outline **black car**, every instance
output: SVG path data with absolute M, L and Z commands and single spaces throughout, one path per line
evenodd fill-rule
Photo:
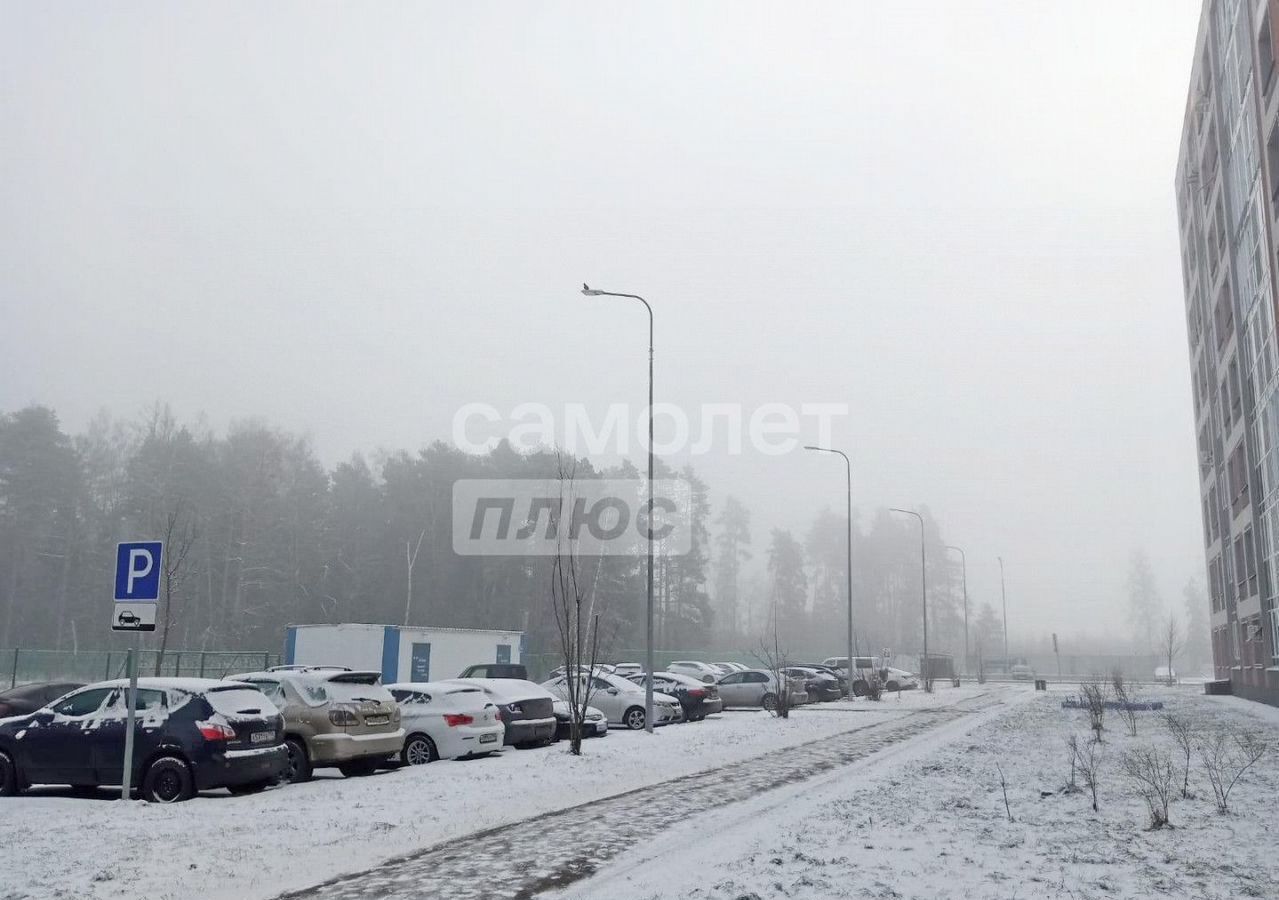
M 834 676 L 810 667 L 798 666 L 792 666 L 781 669 L 787 676 L 802 679 L 805 685 L 805 690 L 809 697 L 810 702 L 826 702 L 840 699 L 844 694 L 838 679 Z
M 678 673 L 658 672 L 654 679 L 654 691 L 676 697 L 680 702 L 685 721 L 695 722 L 722 711 L 723 705 L 716 685 L 702 682 L 696 678 Z M 647 679 L 643 673 L 627 676 L 635 684 L 644 687 Z
M 206 679 L 141 678 L 137 690 L 132 781 L 144 800 L 169 803 L 189 799 L 196 791 L 225 787 L 236 794 L 260 791 L 280 778 L 288 763 L 281 715 L 262 693 L 249 685 Z M 121 785 L 126 735 L 128 681 L 113 681 L 89 685 L 27 715 L 0 720 L 0 796 L 10 796 L 34 784 L 64 784 L 80 787 Z
M 84 683 L 72 682 L 50 682 L 21 685 L 0 693 L 0 718 L 31 713 L 75 689 L 82 687 Z
M 527 668 L 523 665 L 506 663 L 493 663 L 489 664 L 477 664 L 469 666 L 457 677 L 461 678 L 480 678 L 528 680 Z
M 841 696 L 847 696 L 847 682 L 846 669 L 842 668 L 835 668 L 821 664 L 801 662 L 793 665 L 808 669 L 813 669 L 817 671 L 834 677 L 837 681 L 841 692 Z

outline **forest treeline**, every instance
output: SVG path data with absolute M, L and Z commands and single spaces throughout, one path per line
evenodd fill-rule
M 51 409 L 34 405 L 0 417 L 0 647 L 87 648 L 105 646 L 116 542 L 155 537 L 167 541 L 169 649 L 275 649 L 289 623 L 358 621 L 421 624 L 526 630 L 531 651 L 556 647 L 548 558 L 458 556 L 452 549 L 451 490 L 457 478 L 557 478 L 564 461 L 552 450 L 520 454 L 504 441 L 486 455 L 472 455 L 438 442 L 418 451 L 377 451 L 326 468 L 306 439 L 257 421 L 235 423 L 223 434 L 179 421 L 166 406 L 131 422 L 100 414 L 81 433 L 67 434 Z M 818 510 L 806 532 L 752 532 L 752 511 L 689 465 L 674 471 L 659 459 L 657 477 L 684 477 L 692 488 L 692 552 L 657 558 L 658 647 L 747 651 L 774 628 L 796 652 L 829 655 L 842 651 L 846 608 L 846 519 L 829 509 Z M 921 640 L 919 526 L 880 510 L 866 521 L 855 520 L 853 555 L 855 618 L 861 651 L 917 652 Z M 604 616 L 601 633 L 615 649 L 643 646 L 645 589 L 644 558 L 613 557 L 600 561 L 591 582 Z M 929 564 L 930 648 L 962 653 L 963 610 L 957 561 L 946 553 L 938 525 L 923 510 Z M 972 604 L 970 640 L 994 653 L 1001 627 L 989 604 Z M 572 462 L 578 477 L 640 477 L 629 463 L 604 470 L 581 458 Z

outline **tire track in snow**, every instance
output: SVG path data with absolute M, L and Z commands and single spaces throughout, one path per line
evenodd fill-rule
M 754 758 L 458 838 L 307 889 L 281 895 L 280 900 L 365 900 L 388 898 L 411 900 L 505 898 L 524 900 L 591 876 L 600 866 L 627 849 L 698 813 L 748 799 L 770 790 L 809 779 L 840 766 L 849 765 L 943 725 L 1003 702 L 999 692 L 988 692 L 946 707 L 913 710 L 901 717 L 856 728 L 802 746 L 773 751 Z

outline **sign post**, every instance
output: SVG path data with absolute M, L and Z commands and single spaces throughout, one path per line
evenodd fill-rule
M 1061 680 L 1062 676 L 1060 656 L 1058 642 L 1057 634 L 1053 632 L 1052 638 L 1054 653 L 1056 657 L 1059 681 Z
M 114 605 L 111 625 L 112 631 L 149 632 L 155 631 L 163 553 L 162 541 L 122 543 L 118 545 L 115 578 Z M 136 720 L 138 649 L 138 639 L 136 635 L 127 657 L 128 685 L 124 758 L 121 791 L 121 799 L 128 800 L 131 792 L 132 768 Z

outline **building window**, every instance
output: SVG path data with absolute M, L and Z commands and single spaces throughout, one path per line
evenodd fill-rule
M 1236 600 L 1241 599 L 1246 595 L 1247 580 L 1246 571 L 1244 544 L 1242 536 L 1237 536 L 1234 541 L 1234 559 L 1236 594 Z
M 1271 29 L 1271 18 L 1268 12 L 1262 21 L 1258 37 L 1257 44 L 1259 65 L 1258 70 L 1259 80 L 1264 94 L 1268 95 L 1273 81 L 1275 66 L 1273 37 Z
M 1271 633 L 1271 649 L 1272 663 L 1279 665 L 1279 607 L 1275 607 L 1269 610 L 1269 617 Z
M 1252 597 L 1258 593 L 1258 578 L 1254 540 L 1254 529 L 1246 528 L 1244 532 L 1245 565 L 1247 590 L 1242 596 Z

